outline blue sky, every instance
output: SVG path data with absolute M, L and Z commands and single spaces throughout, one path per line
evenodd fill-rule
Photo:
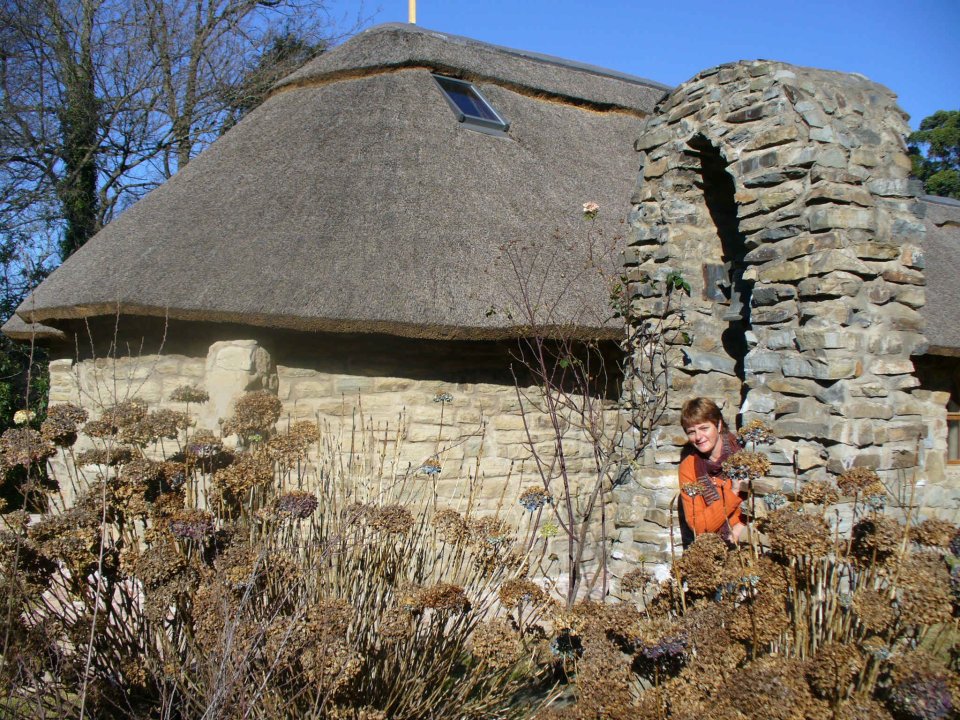
M 616 0 L 577 2 L 571 0 L 417 0 L 417 25 L 505 46 L 545 53 L 615 69 L 671 85 L 679 84 L 707 67 L 741 59 L 772 59 L 798 64 L 860 73 L 896 91 L 914 129 L 922 118 L 940 109 L 960 109 L 960 0 L 805 0 L 728 0 L 658 0 L 651 2 Z M 368 0 L 363 7 L 364 16 L 373 18 L 370 24 L 407 21 L 407 0 Z M 340 0 L 330 9 L 345 16 L 356 13 L 356 3 Z

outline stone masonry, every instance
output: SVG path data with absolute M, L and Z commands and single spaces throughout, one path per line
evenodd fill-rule
M 276 361 L 289 356 L 289 349 L 272 342 L 274 355 L 253 338 L 212 342 L 205 357 L 194 354 L 145 354 L 138 357 L 51 360 L 50 405 L 69 402 L 83 406 L 95 419 L 106 406 L 137 397 L 154 409 L 190 410 L 197 427 L 221 434 L 221 420 L 230 417 L 234 401 L 246 391 L 265 390 L 277 394 L 283 406 L 278 432 L 301 419 L 316 422 L 322 431 L 321 447 L 307 473 L 307 483 L 321 467 L 373 488 L 389 488 L 391 482 L 405 487 L 404 498 L 416 494 L 432 498 L 437 508 L 449 507 L 476 515 L 499 513 L 526 526 L 529 520 L 517 500 L 524 488 L 543 487 L 532 462 L 524 416 L 514 385 L 461 375 L 463 382 L 423 377 L 450 363 L 429 353 L 420 353 L 420 364 L 394 359 L 386 347 L 378 357 L 372 353 L 373 341 L 341 339 L 335 348 L 325 352 L 319 342 L 311 363 L 299 354 L 295 365 Z M 587 492 L 595 475 L 592 445 L 572 428 L 565 433 L 566 462 L 577 492 Z M 549 458 L 556 437 L 548 417 L 528 408 L 526 420 L 538 451 Z M 189 406 L 169 399 L 174 389 L 182 385 L 198 386 L 210 394 L 209 402 Z M 57 479 L 74 477 L 75 469 L 67 466 L 63 455 L 51 460 Z M 476 348 L 473 356 L 452 354 L 460 364 L 484 363 Z M 60 482 L 67 501 L 72 502 L 73 482 Z M 81 435 L 77 451 L 92 447 L 90 440 Z M 551 551 L 562 552 L 560 537 L 551 542 Z M 326 361 L 333 353 L 341 359 L 335 368 Z M 164 449 L 167 455 L 178 448 L 168 441 Z M 426 470 L 436 462 L 436 472 Z
M 676 486 L 676 469 L 684 439 L 678 422 L 680 406 L 690 396 L 705 395 L 720 401 L 729 422 L 761 418 L 773 426 L 781 439 L 770 453 L 774 465 L 770 490 L 795 473 L 800 481 L 832 475 L 859 464 L 876 468 L 890 485 L 916 478 L 922 487 L 928 479 L 918 464 L 918 449 L 927 432 L 921 418 L 926 398 L 915 397 L 917 381 L 911 356 L 926 349 L 920 310 L 924 302 L 923 226 L 904 142 L 908 127 L 891 91 L 860 76 L 759 61 L 726 65 L 703 72 L 668 95 L 646 123 L 636 144 L 642 169 L 630 218 L 632 237 L 626 261 L 635 323 L 662 322 L 676 329 L 667 354 L 674 370 L 669 384 L 669 413 L 647 458 L 642 485 L 623 492 L 621 517 L 626 528 L 642 513 L 646 521 L 633 530 L 636 540 L 651 543 L 664 536 L 663 523 Z M 666 307 L 667 284 L 678 273 L 690 285 L 690 296 L 674 290 Z

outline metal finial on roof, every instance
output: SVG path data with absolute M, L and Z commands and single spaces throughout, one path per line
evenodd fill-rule
M 416 0 L 408 0 L 408 20 L 410 24 L 416 24 Z

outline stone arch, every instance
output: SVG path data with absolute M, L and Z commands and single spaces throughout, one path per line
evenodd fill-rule
M 686 397 L 702 394 L 722 399 L 739 409 L 745 419 L 761 418 L 773 424 L 782 439 L 774 456 L 773 476 L 792 477 L 795 462 L 803 479 L 836 473 L 854 464 L 871 464 L 889 477 L 916 465 L 916 440 L 922 431 L 919 408 L 910 392 L 917 384 L 910 356 L 925 347 L 919 310 L 924 302 L 921 243 L 924 229 L 915 212 L 918 187 L 909 179 L 910 165 L 903 138 L 909 129 L 891 91 L 860 76 L 755 60 L 706 70 L 668 94 L 646 122 L 636 143 L 643 169 L 633 200 L 631 245 L 628 260 L 634 322 L 641 322 L 664 311 L 665 279 L 679 271 L 690 284 L 691 296 L 682 308 L 667 308 L 687 329 L 683 344 L 667 350 L 674 371 L 663 428 L 655 434 L 651 465 L 671 479 L 684 439 L 677 425 L 679 409 Z M 718 343 L 722 299 L 708 286 L 714 276 L 702 269 L 725 251 L 742 296 L 749 295 L 740 369 L 730 343 Z

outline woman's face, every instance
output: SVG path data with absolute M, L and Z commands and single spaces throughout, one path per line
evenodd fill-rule
M 686 433 L 689 441 L 703 456 L 710 457 L 718 447 L 720 434 L 719 425 L 712 422 L 700 422 L 686 427 Z

